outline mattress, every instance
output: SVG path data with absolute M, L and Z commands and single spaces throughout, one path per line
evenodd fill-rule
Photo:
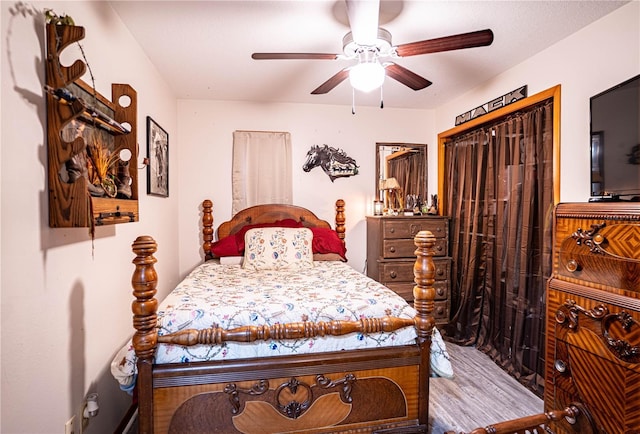
M 204 329 L 216 326 L 228 329 L 244 326 L 260 326 L 305 321 L 357 320 L 388 315 L 412 319 L 416 312 L 404 299 L 388 288 L 339 261 L 315 261 L 313 267 L 303 269 L 258 271 L 245 269 L 239 265 L 221 264 L 217 261 L 208 261 L 195 268 L 167 297 L 159 306 L 158 316 L 159 336 L 185 329 Z M 159 344 L 155 360 L 156 364 L 193 362 L 335 351 L 412 344 L 416 339 L 415 327 L 407 327 L 397 331 L 367 334 L 357 333 L 341 336 L 330 336 L 289 340 L 272 339 L 250 343 L 227 342 L 220 345 L 200 345 L 185 347 L 177 345 Z M 131 390 L 135 384 L 136 358 L 130 341 L 113 359 L 111 370 L 123 390 Z

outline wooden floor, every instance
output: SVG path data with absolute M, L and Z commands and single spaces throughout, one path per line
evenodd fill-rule
M 463 431 L 467 432 L 479 427 L 506 420 L 543 412 L 543 401 L 496 365 L 488 356 L 473 347 L 461 347 L 447 342 L 446 347 L 451 359 L 454 375 L 452 379 L 433 377 L 430 381 L 430 397 L 429 414 L 431 434 L 441 434 L 450 430 L 457 432 Z

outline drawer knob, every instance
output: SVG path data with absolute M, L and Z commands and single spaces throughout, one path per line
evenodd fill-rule
M 392 227 L 389 229 L 390 233 L 395 233 L 395 229 L 396 228 Z
M 559 359 L 558 359 L 554 361 L 554 369 L 560 373 L 564 373 L 566 370 L 566 366 L 565 362 Z
M 444 270 L 443 270 L 439 268 L 436 270 L 436 274 L 439 276 L 443 276 L 444 274 Z
M 389 249 L 389 250 L 391 253 L 395 253 L 396 251 L 396 250 L 395 246 L 391 246 Z
M 442 288 L 438 288 L 436 292 L 437 292 L 437 295 L 441 297 L 445 295 L 445 290 Z
M 442 246 L 438 245 L 437 247 L 436 245 L 436 250 L 440 252 L 442 252 L 443 248 Z
M 570 272 L 573 273 L 577 271 L 580 271 L 582 268 L 578 262 L 574 259 L 572 259 L 568 261 L 566 265 L 566 269 Z
M 389 274 L 392 279 L 395 279 L 397 276 L 397 272 L 395 271 L 391 271 Z

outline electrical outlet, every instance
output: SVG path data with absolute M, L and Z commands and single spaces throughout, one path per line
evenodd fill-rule
M 75 431 L 76 421 L 76 417 L 74 414 L 65 424 L 65 434 L 77 434 Z

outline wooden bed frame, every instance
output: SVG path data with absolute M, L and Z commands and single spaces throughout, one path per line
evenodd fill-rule
M 435 239 L 429 231 L 422 231 L 415 236 L 416 250 L 414 300 L 416 315 L 413 319 L 389 317 L 353 321 L 301 322 L 259 327 L 248 326 L 226 331 L 217 327 L 206 330 L 185 330 L 168 336 L 157 336 L 157 273 L 154 268 L 156 244 L 150 236 L 139 236 L 133 244 L 135 270 L 132 279 L 134 299 L 132 305 L 134 329 L 133 344 L 138 360 L 137 385 L 140 433 L 293 433 L 427 433 L 431 334 L 435 322 L 433 316 L 435 267 L 432 259 Z M 154 357 L 158 343 L 173 343 L 182 345 L 219 344 L 229 341 L 250 342 L 271 338 L 284 339 L 397 330 L 409 326 L 416 328 L 418 338 L 415 345 L 347 351 L 224 361 L 155 365 Z M 290 218 L 294 218 L 308 227 L 330 227 L 329 223 L 304 208 L 288 205 L 261 205 L 242 211 L 218 228 L 219 238 L 236 232 L 245 225 Z M 206 260 L 211 258 L 210 250 L 214 232 L 211 200 L 203 201 L 203 245 Z M 344 200 L 336 201 L 336 231 L 344 242 Z

